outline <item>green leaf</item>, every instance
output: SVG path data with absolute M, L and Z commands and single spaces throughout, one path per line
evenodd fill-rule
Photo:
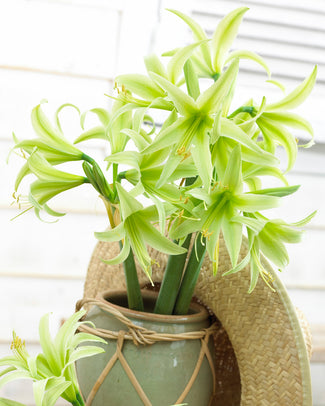
M 248 9 L 247 7 L 242 7 L 234 10 L 227 15 L 220 21 L 214 34 L 212 39 L 213 63 L 213 68 L 215 73 L 221 73 L 225 61 L 229 50 L 233 42 L 237 35 L 238 29 L 241 22 L 244 14 Z
M 310 76 L 305 79 L 298 87 L 281 100 L 277 102 L 270 104 L 266 106 L 266 111 L 281 110 L 293 109 L 303 103 L 308 96 L 311 92 L 314 86 L 316 80 L 317 72 L 317 66 L 315 66 Z
M 156 82 L 164 89 L 167 91 L 169 97 L 174 104 L 178 112 L 182 115 L 186 117 L 192 116 L 198 112 L 198 108 L 194 100 L 171 82 L 156 74 L 152 73 L 151 75 Z
M 259 64 L 264 68 L 270 78 L 271 74 L 271 73 L 268 66 L 262 57 L 255 53 L 247 50 L 239 50 L 233 52 L 229 54 L 225 62 L 225 64 L 226 64 L 232 60 L 237 58 L 242 59 L 249 59 L 254 61 Z
M 219 78 L 216 82 L 212 85 L 203 93 L 198 97 L 197 102 L 198 107 L 201 113 L 213 113 L 217 112 L 220 108 L 225 98 L 229 93 L 231 89 L 233 83 L 236 79 L 238 73 L 239 65 L 239 60 L 237 59 L 232 62 L 228 68 Z

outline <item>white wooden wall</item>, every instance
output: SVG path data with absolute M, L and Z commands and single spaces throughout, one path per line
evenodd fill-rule
M 0 223 L 1 227 L 0 262 L 0 305 L 3 310 L 0 325 L 0 356 L 8 353 L 12 328 L 25 339 L 32 352 L 37 348 L 38 320 L 46 312 L 53 312 L 54 328 L 74 311 L 74 302 L 82 296 L 83 283 L 91 253 L 96 242 L 92 233 L 106 228 L 106 218 L 102 207 L 96 196 L 86 186 L 78 191 L 73 191 L 57 202 L 57 208 L 71 212 L 56 223 L 49 225 L 38 221 L 31 212 L 11 221 L 18 211 L 11 206 L 14 179 L 20 164 L 14 156 L 6 165 L 6 158 L 12 145 L 11 134 L 13 130 L 19 138 L 31 137 L 30 110 L 44 98 L 48 100 L 47 111 L 52 112 L 63 102 L 76 103 L 82 110 L 96 106 L 105 106 L 110 102 L 104 95 L 112 90 L 114 76 L 118 73 L 143 71 L 142 56 L 151 51 L 160 52 L 190 42 L 190 34 L 186 26 L 173 15 L 166 12 L 163 8 L 174 8 L 193 15 L 211 34 L 222 15 L 239 6 L 246 5 L 251 8 L 246 14 L 235 46 L 247 48 L 264 56 L 274 74 L 273 78 L 283 81 L 290 90 L 308 75 L 316 62 L 319 66 L 318 82 L 310 98 L 300 111 L 313 123 L 317 145 L 309 150 L 300 150 L 300 156 L 290 178 L 291 184 L 302 184 L 299 192 L 287 201 L 277 213 L 295 222 L 317 208 L 319 213 L 307 230 L 303 244 L 289 247 L 291 262 L 283 277 L 293 300 L 306 314 L 316 332 L 315 347 L 325 347 L 319 332 L 325 330 L 325 268 L 322 253 L 325 242 L 325 118 L 325 3 L 321 0 L 298 1 L 284 0 L 199 0 L 136 0 L 0 0 Z M 280 90 L 264 82 L 267 78 L 259 67 L 249 62 L 243 62 L 238 91 L 238 103 L 253 95 L 258 101 L 266 92 L 273 98 L 281 97 Z M 316 405 L 325 405 L 325 393 L 321 381 L 325 376 L 324 364 L 319 363 L 321 351 L 316 351 L 312 368 Z M 0 396 L 10 397 L 32 405 L 32 400 L 29 383 L 9 385 L 0 392 Z M 72 111 L 64 115 L 64 124 L 73 138 L 77 135 L 77 115 Z M 105 149 L 91 143 L 92 155 L 105 156 Z

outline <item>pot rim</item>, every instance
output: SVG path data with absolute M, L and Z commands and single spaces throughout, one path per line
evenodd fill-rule
M 109 302 L 111 306 L 112 306 L 118 310 L 127 317 L 134 319 L 142 320 L 153 321 L 170 324 L 184 324 L 203 321 L 209 318 L 209 313 L 206 308 L 202 305 L 196 302 L 191 301 L 190 309 L 195 313 L 184 315 L 170 315 L 158 314 L 147 312 L 143 312 L 134 310 Z M 125 295 L 126 297 L 126 290 L 110 290 L 106 290 L 99 293 L 98 292 L 97 299 L 107 303 L 109 297 Z M 142 296 L 148 298 L 157 298 L 159 292 L 143 289 L 142 290 Z

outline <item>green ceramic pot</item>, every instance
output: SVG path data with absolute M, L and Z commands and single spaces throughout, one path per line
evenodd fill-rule
M 153 406 L 169 406 L 174 405 L 189 381 L 195 368 L 201 347 L 201 340 L 183 340 L 175 342 L 159 342 L 152 345 L 145 345 L 135 346 L 132 341 L 125 341 L 123 348 L 123 354 L 149 400 Z M 125 292 L 115 291 L 103 292 L 103 298 L 111 303 L 135 324 L 157 332 L 178 334 L 207 328 L 210 324 L 208 313 L 205 308 L 196 303 L 192 304 L 190 313 L 185 316 L 174 316 L 158 315 L 151 313 L 157 296 L 155 292 L 143 291 L 145 312 L 132 311 L 125 307 L 127 302 Z M 119 361 L 118 360 L 105 379 L 92 402 L 92 406 L 144 406 L 142 402 Z M 83 396 L 87 398 L 97 379 L 116 350 L 116 340 L 109 340 L 108 345 L 104 347 L 106 352 L 96 356 L 79 360 L 76 366 L 78 378 Z M 211 369 L 205 356 L 197 377 L 190 391 L 183 402 L 190 406 L 208 406 L 211 397 L 213 388 L 213 381 Z M 118 331 L 128 329 L 120 321 L 95 305 L 88 314 L 86 319 L 93 322 L 97 328 Z M 210 344 L 211 350 L 214 345 Z

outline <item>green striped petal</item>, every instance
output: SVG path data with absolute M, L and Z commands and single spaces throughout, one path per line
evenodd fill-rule
M 222 19 L 218 25 L 216 30 L 213 35 L 212 41 L 213 61 L 213 68 L 215 73 L 220 73 L 224 65 L 229 50 L 233 42 L 237 35 L 238 29 L 241 22 L 244 14 L 248 9 L 247 7 L 242 7 L 234 10 L 227 15 Z
M 317 71 L 317 66 L 315 66 L 310 76 L 305 79 L 300 85 L 280 101 L 270 104 L 266 106 L 266 111 L 281 110 L 289 110 L 295 108 L 304 102 L 311 92 L 313 88 L 316 81 Z

